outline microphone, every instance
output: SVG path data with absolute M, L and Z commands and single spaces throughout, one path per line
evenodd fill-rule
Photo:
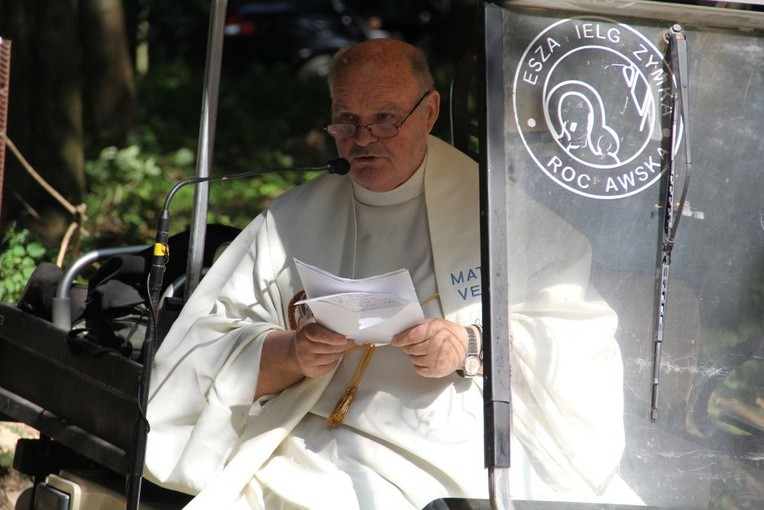
M 345 175 L 349 172 L 350 168 L 350 164 L 347 159 L 341 158 L 330 160 L 326 166 L 329 174 Z
M 169 210 L 169 205 L 173 197 L 178 190 L 187 185 L 230 180 L 235 180 L 247 178 L 269 173 L 291 171 L 325 171 L 330 174 L 345 175 L 350 171 L 350 165 L 347 159 L 342 158 L 339 158 L 328 161 L 326 165 L 288 168 L 279 168 L 261 169 L 222 176 L 213 176 L 189 178 L 179 182 L 169 192 L 165 200 L 163 210 L 163 214 Z

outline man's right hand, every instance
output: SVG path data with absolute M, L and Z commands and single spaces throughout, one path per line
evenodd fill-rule
M 277 394 L 305 377 L 319 377 L 329 372 L 337 365 L 343 354 L 355 347 L 354 343 L 346 337 L 309 320 L 302 323 L 296 331 L 272 331 L 267 336 L 262 350 L 257 388 L 254 397 L 256 399 L 264 395 Z
M 319 377 L 331 371 L 337 364 L 343 355 L 355 346 L 353 342 L 343 335 L 330 330 L 310 320 L 296 331 L 293 342 L 293 354 L 301 374 L 307 377 Z

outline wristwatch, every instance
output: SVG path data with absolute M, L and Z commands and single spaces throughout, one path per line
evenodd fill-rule
M 480 369 L 482 362 L 478 345 L 478 339 L 473 326 L 467 326 L 466 329 L 468 337 L 468 347 L 466 356 L 463 365 L 463 375 L 471 377 L 477 375 Z

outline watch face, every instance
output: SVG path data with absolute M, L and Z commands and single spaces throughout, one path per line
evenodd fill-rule
M 466 358 L 464 365 L 464 371 L 466 375 L 473 376 L 477 374 L 479 370 L 480 366 L 480 361 L 479 357 L 475 356 L 470 356 Z

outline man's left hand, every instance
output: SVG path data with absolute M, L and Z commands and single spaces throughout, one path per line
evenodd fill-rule
M 402 349 L 409 357 L 417 373 L 422 376 L 436 378 L 446 376 L 461 368 L 467 352 L 467 333 L 464 327 L 441 318 L 433 318 L 411 328 L 393 337 L 391 341 L 391 345 Z

